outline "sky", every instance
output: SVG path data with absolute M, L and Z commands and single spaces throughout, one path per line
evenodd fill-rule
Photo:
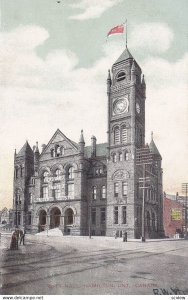
M 59 3 L 55 0 L 0 0 L 0 118 L 1 122 L 0 131 L 1 140 L 0 147 L 0 209 L 4 207 L 12 208 L 13 188 L 13 170 L 14 148 L 18 152 L 27 139 L 31 147 L 38 141 L 40 146 L 47 143 L 58 127 L 68 138 L 78 142 L 81 129 L 83 129 L 86 145 L 90 144 L 91 136 L 95 134 L 98 143 L 107 141 L 107 106 L 106 81 L 108 70 L 123 51 L 125 47 L 125 36 L 117 35 L 106 40 L 106 36 L 110 29 L 122 23 L 127 19 L 128 48 L 145 75 L 146 85 L 146 141 L 150 142 L 151 131 L 154 131 L 154 140 L 163 158 L 163 176 L 164 192 L 175 194 L 177 190 L 181 194 L 181 182 L 188 182 L 188 84 L 188 21 L 187 14 L 188 0 L 63 0 Z

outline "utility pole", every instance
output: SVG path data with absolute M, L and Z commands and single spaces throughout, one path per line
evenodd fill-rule
M 141 241 L 144 242 L 145 242 L 145 190 L 149 188 L 146 185 L 146 184 L 149 180 L 150 183 L 150 177 L 146 177 L 146 166 L 152 164 L 152 155 L 151 155 L 149 147 L 144 147 L 136 150 L 136 165 L 138 166 L 142 166 L 143 174 L 142 173 L 143 178 L 139 177 L 139 183 L 143 184 L 142 185 L 142 186 L 138 188 L 142 189 L 142 234 Z
M 188 188 L 188 183 L 182 183 L 182 191 L 185 195 L 185 202 L 184 206 L 185 212 L 185 234 L 184 238 L 187 239 L 188 239 L 187 226 L 188 225 L 187 222 L 187 204 Z

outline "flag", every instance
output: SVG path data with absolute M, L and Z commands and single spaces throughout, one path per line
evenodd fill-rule
M 124 31 L 124 24 L 120 24 L 122 25 L 119 25 L 113 28 L 108 32 L 107 37 L 111 36 L 109 35 L 118 34 L 122 34 Z

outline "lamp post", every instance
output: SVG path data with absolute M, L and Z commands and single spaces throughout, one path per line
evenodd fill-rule
M 16 211 L 15 210 L 16 214 L 15 218 L 16 217 L 15 219 L 17 221 L 15 222 L 16 224 L 15 223 L 17 229 L 18 227 L 18 222 L 17 209 L 18 201 L 16 199 L 15 203 Z

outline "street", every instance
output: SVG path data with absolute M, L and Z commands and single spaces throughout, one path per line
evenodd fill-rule
M 107 237 L 76 237 L 70 236 L 54 237 L 26 235 L 26 244 L 19 247 L 19 250 L 8 250 L 10 242 L 10 235 L 6 234 L 1 236 L 1 294 L 16 294 L 20 295 L 27 294 L 49 295 L 56 294 L 137 294 L 188 294 L 187 282 L 188 256 L 188 241 L 182 240 L 150 240 L 143 243 L 137 240 L 131 240 L 124 244 L 121 239 L 115 239 Z

